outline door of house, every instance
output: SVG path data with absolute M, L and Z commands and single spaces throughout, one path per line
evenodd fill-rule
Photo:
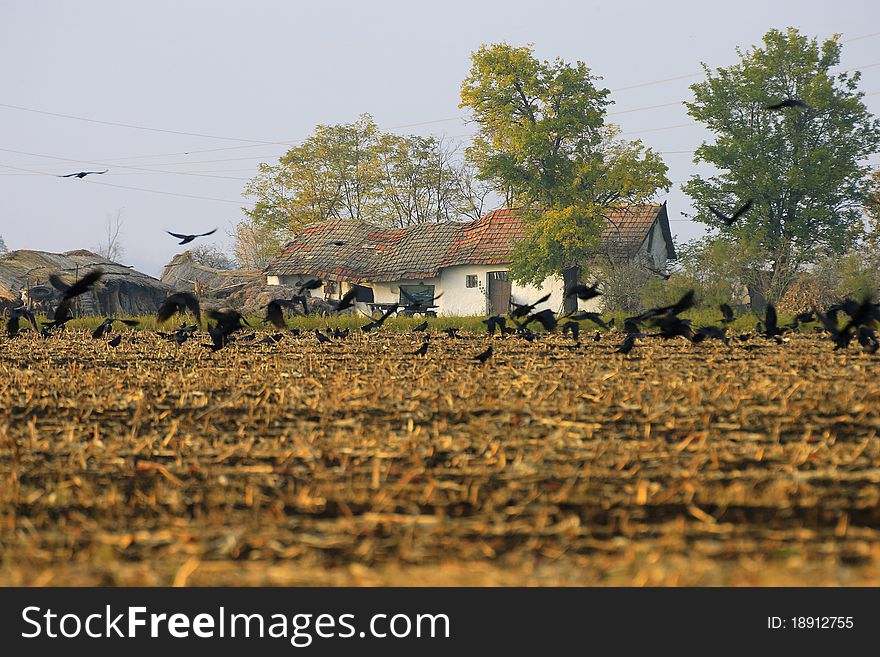
M 487 273 L 489 304 L 489 311 L 491 315 L 501 315 L 506 313 L 510 310 L 511 292 L 511 284 L 509 280 L 507 271 L 495 271 Z

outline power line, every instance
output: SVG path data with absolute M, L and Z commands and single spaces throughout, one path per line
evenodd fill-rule
M 79 116 L 42 110 L 5 103 L 0 103 L 0 107 L 73 120 L 125 128 L 179 135 L 230 141 L 248 142 L 253 144 L 270 145 L 284 144 L 283 142 L 258 140 L 200 133 L 158 128 L 119 122 L 102 120 Z
M 109 167 L 106 161 L 89 160 L 85 160 L 35 153 L 4 148 L 0 148 L 0 151 L 5 152 L 62 161 L 78 163 L 84 163 L 93 165 Z M 147 172 L 171 174 L 234 180 L 247 180 L 239 177 L 212 175 L 214 174 L 203 174 L 185 171 L 158 171 L 150 168 L 121 165 L 113 165 L 121 168 Z M 45 174 L 48 175 L 56 175 L 54 174 Z
M 244 201 L 238 201 L 213 197 L 171 192 L 166 191 L 122 185 L 92 180 L 83 179 L 83 181 L 92 184 L 114 187 L 118 188 L 164 195 L 181 197 L 193 199 L 214 201 L 235 204 L 239 206 L 246 205 L 252 205 L 252 203 Z
M 82 182 L 131 190 L 171 196 L 202 200 L 207 200 L 228 203 L 232 203 L 240 206 L 245 205 L 252 205 L 252 203 L 245 201 L 238 201 L 205 196 L 165 191 L 117 184 L 97 181 L 83 178 Z M 12 165 L 0 164 L 0 167 L 12 169 L 41 175 L 54 177 L 54 174 L 50 174 L 21 167 L 17 167 Z

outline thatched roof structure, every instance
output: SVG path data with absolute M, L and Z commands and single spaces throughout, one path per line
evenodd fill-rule
M 209 267 L 196 262 L 188 250 L 175 256 L 164 268 L 161 280 L 176 291 L 185 291 L 194 292 L 206 307 L 225 307 L 234 308 L 246 314 L 257 314 L 261 312 L 262 307 L 274 298 L 282 298 L 293 292 L 282 287 L 267 285 L 265 277 L 260 270 L 222 270 Z
M 153 314 L 170 291 L 169 287 L 159 280 L 86 250 L 77 250 L 59 254 L 32 250 L 19 250 L 0 255 L 0 304 L 5 306 L 18 305 L 24 301 L 37 310 L 52 310 L 57 305 L 58 295 L 48 281 L 49 274 L 57 274 L 64 282 L 71 283 L 88 271 L 101 268 L 105 275 L 91 291 L 77 298 L 76 313 L 82 315 L 130 315 Z

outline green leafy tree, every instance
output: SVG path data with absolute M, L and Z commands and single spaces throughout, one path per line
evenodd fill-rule
M 241 243 L 236 249 L 236 257 L 242 264 L 266 261 L 266 251 L 276 249 L 304 224 L 330 219 L 351 219 L 385 226 L 402 227 L 414 224 L 479 217 L 492 190 L 474 178 L 472 169 L 460 161 L 454 148 L 437 138 L 382 133 L 370 116 L 364 114 L 355 123 L 340 125 L 319 125 L 312 136 L 283 155 L 276 164 L 261 164 L 259 172 L 245 187 L 245 196 L 254 199 L 254 207 L 244 209 L 246 220 L 235 229 Z
M 694 101 L 686 103 L 689 114 L 715 132 L 714 142 L 700 145 L 693 160 L 713 165 L 718 172 L 709 176 L 694 175 L 683 189 L 694 201 L 696 220 L 720 229 L 723 235 L 757 245 L 750 283 L 760 289 L 763 296 L 774 303 L 783 297 L 799 269 L 824 249 L 840 254 L 853 244 L 863 229 L 861 219 L 867 188 L 866 168 L 860 163 L 880 145 L 880 123 L 866 110 L 857 87 L 860 73 L 831 72 L 840 60 L 841 46 L 837 35 L 820 44 L 791 28 L 784 32 L 772 30 L 763 37 L 763 45 L 745 51 L 737 50 L 740 62 L 712 73 L 704 64 L 707 80 L 691 86 Z M 753 208 L 728 228 L 709 211 L 709 205 L 729 214 L 749 199 L 754 199 Z M 768 111 L 767 106 L 791 97 L 803 100 L 809 107 Z
M 461 106 L 470 109 L 480 129 L 466 153 L 483 180 L 493 181 L 505 194 L 508 205 L 520 205 L 530 238 L 517 245 L 511 272 L 516 280 L 535 283 L 571 267 L 584 266 L 596 256 L 604 220 L 610 209 L 650 200 L 659 188 L 668 189 L 667 168 L 658 155 L 638 142 L 617 140 L 617 130 L 605 123 L 609 91 L 595 86 L 596 79 L 583 62 L 538 61 L 530 47 L 514 47 L 507 44 L 492 44 L 472 54 L 472 70 L 461 86 Z

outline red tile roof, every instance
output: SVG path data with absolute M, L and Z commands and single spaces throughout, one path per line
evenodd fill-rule
M 526 227 L 516 209 L 500 209 L 491 212 L 477 220 L 465 223 L 451 222 L 416 225 L 401 229 L 386 229 L 351 220 L 330 220 L 306 226 L 265 269 L 266 275 L 308 275 L 327 279 L 360 282 L 432 278 L 443 268 L 463 264 L 510 264 L 514 244 L 526 236 Z M 602 248 L 616 256 L 633 257 L 657 222 L 666 240 L 668 257 L 675 257 L 664 204 L 633 205 L 614 212 L 607 217 L 608 224 L 602 235 Z

